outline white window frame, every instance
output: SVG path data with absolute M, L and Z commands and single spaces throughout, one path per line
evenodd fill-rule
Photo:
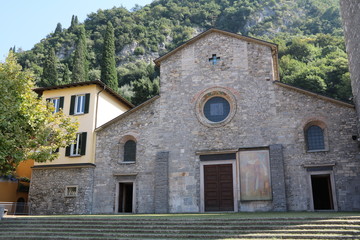
M 69 185 L 65 187 L 65 197 L 77 197 L 78 193 L 78 185 Z M 75 189 L 75 191 L 68 191 L 71 189 Z
M 86 99 L 85 94 L 80 94 L 82 95 L 76 95 L 75 99 L 74 114 L 84 114 L 85 112 L 85 103 Z
M 50 101 L 53 105 L 55 109 L 54 109 L 53 113 L 56 113 L 60 111 L 60 97 L 56 97 L 54 98 L 50 98 Z
M 71 144 L 70 149 L 70 156 L 79 156 L 81 155 L 81 151 L 80 144 L 81 133 L 77 133 L 76 135 L 76 139 L 75 143 Z

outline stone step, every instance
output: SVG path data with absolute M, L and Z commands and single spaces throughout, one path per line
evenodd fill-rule
M 176 218 L 140 217 L 133 214 L 131 217 L 127 216 L 88 216 L 80 217 L 76 216 L 52 217 L 19 217 L 15 218 L 7 217 L 0 221 L 0 240 L 17 239 L 108 239 L 360 239 L 360 217 L 336 217 L 330 218 L 326 217 L 306 218 L 299 217 L 273 218 L 234 218 L 235 215 L 230 215 L 231 218 L 214 218 L 208 217 L 194 218 Z
M 122 229 L 137 229 L 140 227 L 143 229 L 162 229 L 166 230 L 177 229 L 207 230 L 239 230 L 262 229 L 324 229 L 345 229 L 360 230 L 360 225 L 348 224 L 334 224 L 330 225 L 326 224 L 315 224 L 317 225 L 309 224 L 283 225 L 270 224 L 262 225 L 225 225 L 203 225 L 199 226 L 185 225 L 174 225 L 170 224 L 166 225 L 165 224 L 147 225 L 138 224 L 130 225 L 108 224 L 82 224 L 76 223 L 78 224 L 57 223 L 59 224 L 51 223 L 46 224 L 41 224 L 41 227 L 38 226 L 38 224 L 27 224 L 20 229 L 23 230 L 32 229 L 35 227 L 41 228 L 51 229 L 55 229 L 80 228 L 87 229 L 100 228 L 104 230 L 121 228 Z M 12 229 L 14 230 L 18 229 L 19 224 L 0 224 L 0 230 L 8 230 Z
M 181 217 L 176 217 L 176 215 L 170 218 L 164 217 L 158 217 L 150 215 L 147 217 L 143 215 L 139 215 L 133 214 L 132 217 L 128 217 L 128 215 L 94 215 L 74 216 L 70 215 L 64 216 L 19 216 L 14 217 L 8 216 L 4 218 L 8 221 L 37 220 L 55 221 L 63 219 L 64 220 L 79 220 L 81 221 L 85 219 L 88 221 L 111 220 L 118 221 L 134 221 L 138 220 L 147 221 L 186 221 L 190 219 L 192 221 L 204 221 L 208 222 L 215 221 L 254 221 L 269 221 L 300 220 L 315 220 L 330 220 L 334 221 L 341 220 L 360 220 L 360 216 L 337 216 L 329 217 L 325 216 L 319 217 L 272 217 L 256 217 L 252 218 L 236 217 L 232 217 L 232 215 L 219 217 L 212 217 L 212 214 L 208 217 L 204 216 L 200 217 L 194 217 L 191 215 L 187 216 L 181 215 Z
M 15 237 L 13 232 L 5 232 L 6 235 L 1 234 L 0 239 L 22 239 L 38 239 L 42 238 L 53 239 L 113 239 L 243 239 L 256 238 L 289 239 L 359 239 L 359 235 L 354 235 L 341 233 L 337 234 L 331 233 L 318 234 L 304 233 L 305 232 L 297 233 L 256 233 L 234 234 L 221 234 L 185 233 L 156 233 L 152 234 L 146 233 L 90 233 L 85 234 L 70 232 L 60 232 L 61 236 L 51 232 L 42 232 L 38 231 L 33 233 L 16 233 Z M 5 236 L 5 238 L 1 237 Z
M 125 234 L 123 233 L 182 233 L 192 233 L 196 232 L 197 234 L 201 233 L 205 234 L 208 233 L 215 234 L 219 233 L 224 234 L 237 234 L 260 233 L 293 233 L 300 234 L 305 232 L 315 234 L 320 233 L 339 234 L 360 235 L 360 229 L 310 229 L 306 228 L 304 229 L 300 228 L 290 229 L 275 229 L 277 228 L 269 229 L 195 229 L 182 229 L 178 228 L 166 229 L 144 229 L 139 227 L 131 229 L 125 229 L 121 227 L 108 229 L 108 228 L 93 229 L 85 228 L 77 228 L 73 229 L 67 228 L 36 228 L 38 229 L 30 228 L 26 228 L 17 230 L 15 229 L 6 229 L 2 230 L 1 235 L 13 232 L 20 233 L 32 233 L 43 232 L 60 233 L 65 232 L 88 233 L 92 233 L 96 234 L 100 232 Z
M 360 224 L 360 219 L 352 219 L 354 218 L 346 219 L 281 219 L 241 219 L 237 220 L 221 219 L 210 220 L 208 219 L 204 220 L 184 219 L 165 219 L 163 220 L 153 219 L 99 219 L 86 218 L 86 224 L 93 224 L 94 222 L 104 224 L 113 224 L 117 223 L 126 224 L 159 224 L 163 223 L 170 224 L 183 224 L 187 225 L 198 224 L 221 224 L 225 225 L 234 224 L 250 225 L 273 224 L 305 224 L 310 222 L 314 224 L 340 224 L 344 223 L 349 224 Z M 50 218 L 46 219 L 40 218 L 6 218 L 6 220 L 9 224 L 30 223 L 39 223 L 39 224 L 55 222 L 58 223 L 66 222 L 67 223 L 84 223 L 84 218 L 80 219 L 66 218 Z

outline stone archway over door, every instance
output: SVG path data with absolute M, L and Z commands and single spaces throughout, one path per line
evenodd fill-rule
M 218 164 L 216 165 L 204 165 L 204 199 L 205 211 L 234 211 L 234 203 L 233 180 L 233 164 Z

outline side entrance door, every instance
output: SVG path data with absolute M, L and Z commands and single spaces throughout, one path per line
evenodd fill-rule
M 234 211 L 234 204 L 233 181 L 233 173 L 232 164 L 220 164 L 218 165 L 204 165 L 204 197 L 205 211 Z

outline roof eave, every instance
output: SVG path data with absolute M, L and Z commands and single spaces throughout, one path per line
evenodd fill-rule
M 119 100 L 129 107 L 132 108 L 136 107 L 130 102 L 107 86 L 106 84 L 99 80 L 94 80 L 96 81 L 89 81 L 83 82 L 73 83 L 62 85 L 46 87 L 42 87 L 33 89 L 33 91 L 40 95 L 42 95 L 44 91 L 59 89 L 63 89 L 67 88 L 84 86 L 93 85 L 97 85 L 101 87 L 111 95 Z

